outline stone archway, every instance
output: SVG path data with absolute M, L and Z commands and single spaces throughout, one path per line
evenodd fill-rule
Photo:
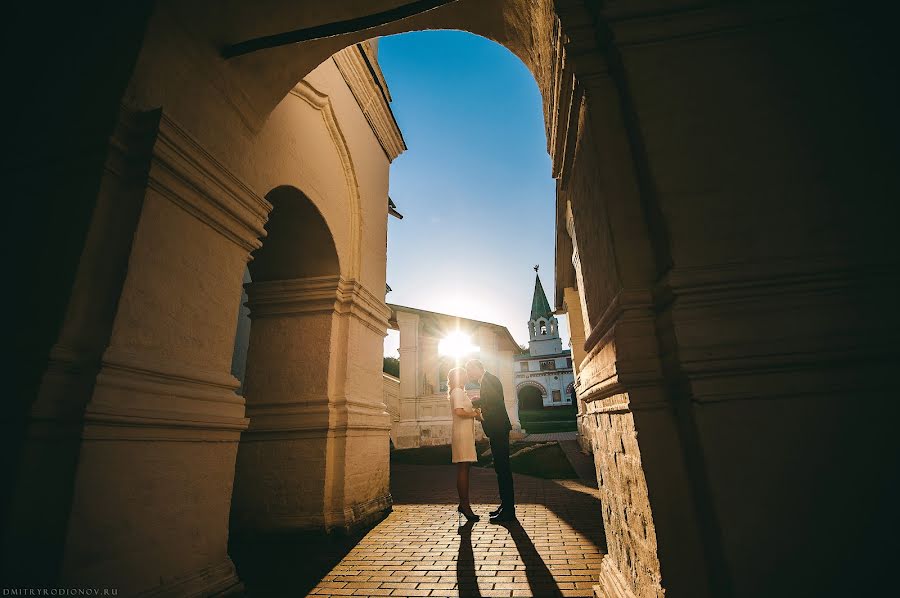
M 545 399 L 547 395 L 547 390 L 540 383 L 533 381 L 523 381 L 517 385 L 516 389 L 519 405 L 520 412 L 531 410 L 539 410 L 543 408 Z
M 310 199 L 294 187 L 278 187 L 266 196 L 273 206 L 262 247 L 253 253 L 249 268 L 252 282 L 246 285 L 251 322 L 244 391 L 249 428 L 243 432 L 237 458 L 231 517 L 233 531 L 253 532 L 303 528 L 333 529 L 351 526 L 390 503 L 386 487 L 374 488 L 373 496 L 363 497 L 342 491 L 344 476 L 349 474 L 343 455 L 362 448 L 347 445 L 365 443 L 364 435 L 351 440 L 335 434 L 335 426 L 330 424 L 330 413 L 343 404 L 346 371 L 335 357 L 348 351 L 346 334 L 342 332 L 339 295 L 342 291 L 341 267 L 334 240 L 324 219 Z M 371 504 L 370 512 L 357 511 L 348 519 L 345 502 Z

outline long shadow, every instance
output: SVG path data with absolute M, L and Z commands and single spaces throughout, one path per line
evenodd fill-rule
M 287 587 L 292 595 L 305 596 L 343 559 L 372 527 L 353 534 L 314 532 L 232 534 L 229 539 L 229 554 L 245 587 L 245 595 L 252 598 L 263 597 L 283 597 Z
M 474 525 L 474 521 L 468 521 L 466 524 L 458 528 L 458 533 L 460 537 L 458 556 L 456 564 L 456 575 L 459 593 L 459 598 L 481 598 L 481 594 L 478 586 L 477 577 L 475 569 L 474 556 L 471 537 L 472 529 Z
M 602 519 L 601 501 L 588 490 L 594 490 L 582 482 L 567 479 L 566 484 L 586 488 L 583 493 L 551 480 L 539 480 L 520 474 L 514 474 L 517 504 L 540 504 L 591 542 L 604 554 L 607 550 Z M 458 500 L 453 482 L 455 478 L 452 468 L 444 465 L 425 466 L 392 463 L 392 485 L 400 470 L 407 469 L 405 474 L 419 480 L 417 484 L 391 488 L 395 505 L 408 504 L 456 504 Z M 496 479 L 492 468 L 472 468 L 470 499 L 475 504 L 496 504 L 498 500 Z M 528 494 L 527 485 L 542 482 L 548 484 L 540 494 Z M 552 498 L 548 497 L 547 490 L 557 494 Z M 446 483 L 441 483 L 438 479 L 447 479 Z
M 525 567 L 525 573 L 530 588 L 534 596 L 550 598 L 557 598 L 563 595 L 552 574 L 539 554 L 530 537 L 518 521 L 513 521 L 500 524 L 509 531 Z

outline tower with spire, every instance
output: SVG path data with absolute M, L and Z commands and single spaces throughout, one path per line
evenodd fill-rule
M 528 323 L 529 329 L 529 351 L 531 356 L 557 355 L 562 352 L 562 342 L 559 334 L 558 323 L 549 304 L 538 273 L 539 265 L 535 265 L 535 283 L 530 316 Z
M 514 379 L 519 410 L 527 410 L 572 405 L 574 400 L 574 377 L 570 349 L 563 349 L 557 320 L 549 303 L 538 273 L 539 265 L 534 265 L 535 281 L 530 316 L 528 321 L 529 335 L 529 350 L 515 357 Z

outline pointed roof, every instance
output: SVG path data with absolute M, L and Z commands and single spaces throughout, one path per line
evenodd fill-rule
M 530 320 L 534 321 L 543 318 L 549 318 L 553 314 L 543 288 L 538 274 L 537 273 L 537 267 L 535 267 L 536 275 L 535 282 L 535 286 L 532 304 Z

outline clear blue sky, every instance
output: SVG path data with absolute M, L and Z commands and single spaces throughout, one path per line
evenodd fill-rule
M 390 194 L 405 219 L 389 218 L 388 265 L 389 302 L 503 324 L 521 344 L 528 343 L 527 324 L 534 285 L 533 264 L 538 264 L 547 295 L 553 302 L 554 224 L 555 186 L 547 153 L 540 94 L 528 67 L 504 47 L 486 39 L 458 31 L 428 31 L 381 38 L 379 42 L 379 60 L 393 98 L 392 108 L 409 148 L 391 166 Z M 397 335 L 390 335 L 385 344 L 385 355 L 396 355 Z M 561 318 L 564 346 L 569 346 L 565 318 Z

